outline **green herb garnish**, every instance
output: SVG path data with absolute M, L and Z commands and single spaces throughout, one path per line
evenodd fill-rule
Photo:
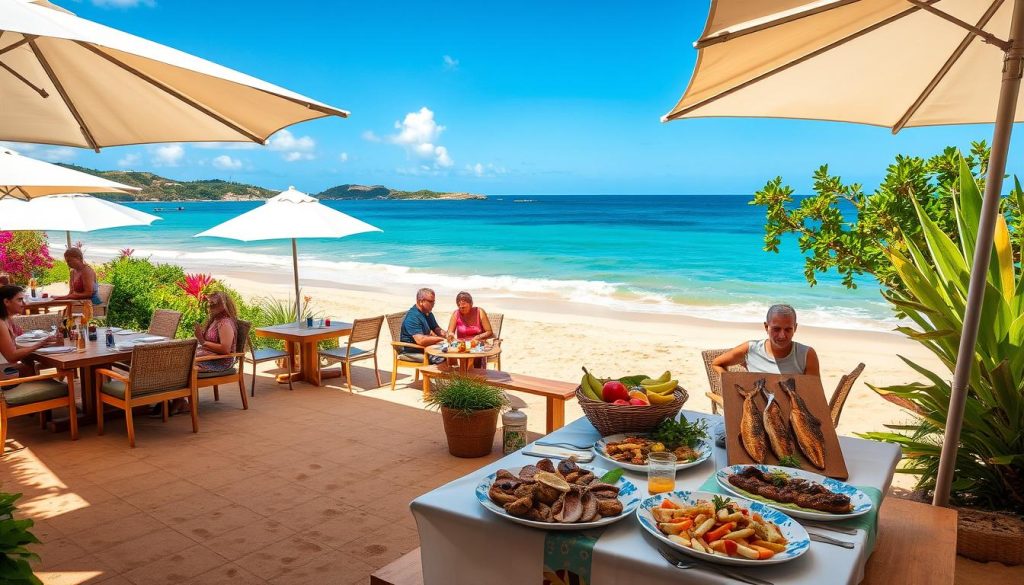
M 791 454 L 783 457 L 779 459 L 779 465 L 781 466 L 800 469 L 801 467 L 799 458 L 795 454 Z
M 600 481 L 606 483 L 611 484 L 615 484 L 623 475 L 625 471 L 621 468 L 617 468 L 607 472 L 599 478 Z
M 768 477 L 776 487 L 781 487 L 785 486 L 790 477 L 789 475 L 783 472 L 779 471 L 774 471 L 767 474 Z
M 731 498 L 723 498 L 720 496 L 716 495 L 712 497 L 712 502 L 715 507 L 716 515 L 719 510 L 728 508 L 731 502 Z
M 705 419 L 699 419 L 692 423 L 688 422 L 684 416 L 680 416 L 680 420 L 667 419 L 661 422 L 652 435 L 653 440 L 664 444 L 667 450 L 671 451 L 681 446 L 693 448 L 702 440 L 708 438 L 707 423 Z

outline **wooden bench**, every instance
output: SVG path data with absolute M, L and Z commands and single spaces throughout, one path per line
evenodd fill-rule
M 887 585 L 893 583 L 904 585 L 952 585 L 955 579 L 957 515 L 954 510 L 935 507 L 925 504 L 889 497 L 883 503 L 879 520 L 879 532 L 874 551 L 866 565 L 864 579 L 860 585 Z M 370 575 L 370 585 L 423 585 L 421 549 L 417 548 Z
M 476 368 L 468 371 L 469 375 L 483 379 L 490 384 L 506 390 L 544 396 L 546 400 L 546 432 L 549 433 L 565 425 L 565 401 L 575 398 L 577 384 L 494 370 Z M 424 379 L 423 386 L 424 396 L 430 395 L 430 378 L 449 375 L 451 372 L 441 370 L 437 365 L 419 369 Z

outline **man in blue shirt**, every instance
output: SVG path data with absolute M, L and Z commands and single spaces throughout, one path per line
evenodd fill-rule
M 446 332 L 440 328 L 432 312 L 435 301 L 435 292 L 429 288 L 422 288 L 417 291 L 416 298 L 416 304 L 409 309 L 402 323 L 400 340 L 405 343 L 412 343 L 424 348 L 445 341 Z M 399 357 L 404 361 L 419 362 L 423 361 L 423 352 L 416 352 L 406 348 Z M 429 361 L 433 364 L 440 364 L 446 360 L 439 356 L 430 356 Z

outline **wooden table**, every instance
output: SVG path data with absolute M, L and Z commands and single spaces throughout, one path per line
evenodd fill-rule
M 132 349 L 107 348 L 105 344 L 105 329 L 100 328 L 97 332 L 97 341 L 86 340 L 86 348 L 84 352 L 74 351 L 52 354 L 33 352 L 32 357 L 40 363 L 42 367 L 52 367 L 62 372 L 79 369 L 80 385 L 82 392 L 82 402 L 85 417 L 80 422 L 87 425 L 90 421 L 95 422 L 95 397 L 94 386 L 96 369 L 118 362 L 130 362 L 132 355 Z M 155 337 L 145 332 L 125 335 L 115 335 L 116 343 L 123 344 L 142 337 Z M 65 344 L 70 343 L 65 339 Z
M 304 381 L 318 386 L 322 385 L 322 380 L 326 378 L 341 376 L 341 372 L 321 372 L 319 365 L 318 342 L 346 336 L 352 332 L 352 324 L 344 322 L 334 322 L 329 326 L 319 328 L 291 323 L 259 328 L 255 329 L 256 336 L 281 340 L 285 342 L 285 351 L 294 358 L 297 344 L 300 356 L 300 367 L 298 372 L 293 372 L 292 381 Z M 282 374 L 277 377 L 278 383 L 286 383 L 288 374 Z
M 467 351 L 458 352 L 448 351 L 442 351 L 440 345 L 429 346 L 425 348 L 426 353 L 431 356 L 436 356 L 445 358 L 449 360 L 458 360 L 458 370 L 461 374 L 466 375 L 472 367 L 475 359 L 482 359 L 486 360 L 501 353 L 500 343 L 496 343 L 484 351 L 469 352 Z
M 59 308 L 63 311 L 67 310 L 76 301 L 70 300 L 60 300 L 53 298 L 32 298 L 26 296 L 24 300 L 26 314 L 37 314 L 41 312 L 49 312 L 50 309 Z

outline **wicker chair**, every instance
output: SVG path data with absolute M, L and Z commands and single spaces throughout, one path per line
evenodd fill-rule
M 842 376 L 829 402 L 830 414 L 832 422 L 834 427 L 838 427 L 839 420 L 845 403 L 852 389 L 854 384 L 865 368 L 865 363 L 860 363 L 855 369 L 848 374 Z
M 153 311 L 148 330 L 149 335 L 160 336 L 172 339 L 176 336 L 179 325 L 182 318 L 182 313 L 173 310 L 163 309 L 157 309 Z
M 108 313 L 109 302 L 115 286 L 105 283 L 100 283 L 98 286 L 98 291 L 97 293 L 102 303 L 93 305 L 93 314 L 94 318 L 105 319 Z
M 125 411 L 126 423 L 130 447 L 135 448 L 135 434 L 132 413 L 134 407 L 159 403 L 163 402 L 163 420 L 167 421 L 168 409 L 167 401 L 177 398 L 189 398 L 193 432 L 198 432 L 197 387 L 196 369 L 194 363 L 198 339 L 188 339 L 138 345 L 134 347 L 132 355 L 132 367 L 128 373 L 103 368 L 96 371 L 97 430 L 99 435 L 104 435 L 104 405 L 110 405 Z
M 204 371 L 200 369 L 197 372 L 197 388 L 213 387 L 215 401 L 219 401 L 219 385 L 237 383 L 243 406 L 243 410 L 248 409 L 248 402 L 244 390 L 244 375 L 243 360 L 245 356 L 245 350 L 252 327 L 250 321 L 236 320 L 235 352 L 221 355 L 214 355 L 202 356 L 195 359 L 196 363 L 200 363 L 213 360 L 228 358 L 236 358 L 236 365 L 226 370 L 212 371 Z
M 712 367 L 713 361 L 719 356 L 726 352 L 731 348 L 722 349 L 704 350 L 701 353 L 709 383 L 710 391 L 707 395 L 711 400 L 712 404 L 712 413 L 717 414 L 718 408 L 721 403 L 722 390 L 720 373 Z M 747 371 L 745 365 L 735 365 L 727 368 L 728 371 L 739 372 Z
M 423 348 L 413 343 L 406 343 L 401 341 L 401 329 L 406 313 L 390 313 L 386 317 L 392 338 L 393 364 L 391 375 L 391 390 L 395 389 L 398 367 L 416 368 L 414 380 L 419 380 L 419 368 L 430 366 L 428 357 Z M 414 361 L 406 354 L 402 353 L 405 348 L 413 349 L 421 353 L 423 358 L 419 361 Z
M 351 377 L 351 363 L 358 361 L 372 359 L 374 363 L 374 370 L 377 380 L 377 388 L 382 385 L 377 359 L 377 352 L 380 334 L 385 316 L 380 316 L 355 320 L 347 343 L 344 347 L 332 348 L 319 351 L 319 356 L 330 362 L 336 361 L 341 363 L 349 391 L 353 392 Z M 363 349 L 353 346 L 357 343 L 365 343 L 373 341 L 373 349 Z
M 24 331 L 41 330 L 49 332 L 53 326 L 58 328 L 64 317 L 62 313 L 56 312 L 54 313 L 42 313 L 31 315 L 13 315 L 11 318 L 13 323 Z
M 71 439 L 75 441 L 78 437 L 77 414 L 75 402 L 75 391 L 72 373 L 55 373 L 0 380 L 0 456 L 4 453 L 10 418 L 33 413 L 43 413 L 56 408 L 68 408 L 69 414 Z M 12 388 L 4 388 L 13 385 L 17 386 Z M 61 383 L 60 378 L 66 379 Z
M 501 313 L 488 313 L 488 317 L 492 330 L 495 343 L 500 343 L 501 339 L 501 333 L 504 315 Z M 487 364 L 494 364 L 497 370 L 501 370 L 501 353 L 487 358 Z

